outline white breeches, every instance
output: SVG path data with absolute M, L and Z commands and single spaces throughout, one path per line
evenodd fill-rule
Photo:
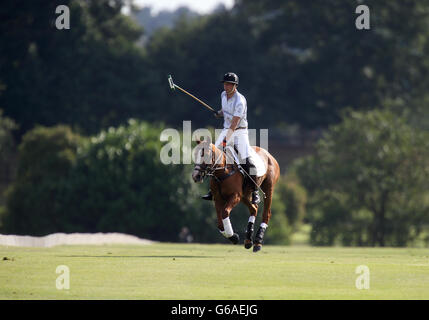
M 229 141 L 228 140 L 228 145 L 235 146 L 239 154 L 240 162 L 245 163 L 245 159 L 251 156 L 250 151 L 251 146 L 250 145 L 248 134 L 248 129 L 239 129 L 234 131 Z M 216 141 L 215 144 L 216 147 L 222 150 L 222 142 L 226 136 L 228 129 L 223 129 Z

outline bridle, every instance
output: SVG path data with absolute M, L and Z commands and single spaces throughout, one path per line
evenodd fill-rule
M 210 176 L 214 178 L 218 184 L 219 188 L 220 188 L 222 181 L 233 175 L 238 172 L 242 172 L 243 176 L 247 176 L 257 187 L 263 194 L 264 198 L 266 198 L 265 192 L 256 183 L 249 174 L 238 165 L 238 169 L 232 165 L 232 169 L 230 170 L 222 176 L 216 176 L 215 174 L 217 170 L 222 170 L 226 171 L 227 166 L 226 161 L 226 156 L 227 156 L 225 152 L 221 152 L 217 159 L 215 159 L 215 145 L 211 145 L 211 159 L 212 157 L 211 165 L 205 164 L 207 163 L 198 164 L 194 167 L 194 171 L 198 171 L 201 175 L 201 179 L 204 180 L 206 176 Z M 203 147 L 201 157 L 204 158 L 204 149 Z M 219 166 L 220 162 L 219 161 L 222 157 L 222 164 L 223 165 Z
M 216 160 L 215 157 L 216 153 L 215 150 L 215 146 L 211 144 L 211 158 L 212 160 L 210 165 L 205 163 L 201 164 L 197 164 L 194 168 L 194 170 L 197 170 L 201 175 L 203 180 L 206 176 L 214 176 L 215 178 L 215 172 L 218 170 L 225 170 L 226 166 L 226 160 L 225 155 L 222 151 Z M 203 159 L 204 155 L 204 148 L 202 148 L 201 152 L 202 152 L 201 156 Z M 222 164 L 220 167 L 220 161 L 222 157 Z

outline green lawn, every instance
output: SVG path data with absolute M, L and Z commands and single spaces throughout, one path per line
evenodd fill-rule
M 255 253 L 237 245 L 156 244 L 145 246 L 65 246 L 50 248 L 32 248 L 0 247 L 0 299 L 255 299 L 429 299 L 429 250 L 413 248 L 322 248 L 303 246 L 264 246 L 261 252 Z M 70 289 L 57 290 L 56 285 L 56 267 L 64 264 L 70 269 Z M 355 271 L 358 265 L 367 265 L 370 271 L 370 289 L 357 290 L 355 284 L 358 275 Z

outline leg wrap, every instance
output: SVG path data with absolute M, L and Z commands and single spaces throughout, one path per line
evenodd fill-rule
M 226 237 L 225 232 L 224 230 L 220 230 L 219 228 L 219 232 L 225 237 Z
M 254 229 L 254 224 L 252 222 L 248 222 L 248 223 L 246 231 L 246 240 L 251 240 L 253 235 Z
M 263 242 L 264 235 L 266 230 L 266 227 L 264 227 L 261 225 L 258 230 L 255 237 L 255 241 L 253 242 L 260 244 L 264 243 Z
M 232 236 L 234 234 L 230 220 L 230 218 L 228 217 L 224 219 L 223 220 L 223 224 L 225 232 L 224 236 L 228 238 Z

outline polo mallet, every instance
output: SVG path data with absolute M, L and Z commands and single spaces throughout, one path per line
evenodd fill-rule
M 180 90 L 191 97 L 199 102 L 211 111 L 216 114 L 218 113 L 211 107 L 207 104 L 196 97 L 190 93 L 185 90 L 174 83 L 171 75 L 168 76 L 168 81 L 171 89 L 174 90 L 176 88 Z

